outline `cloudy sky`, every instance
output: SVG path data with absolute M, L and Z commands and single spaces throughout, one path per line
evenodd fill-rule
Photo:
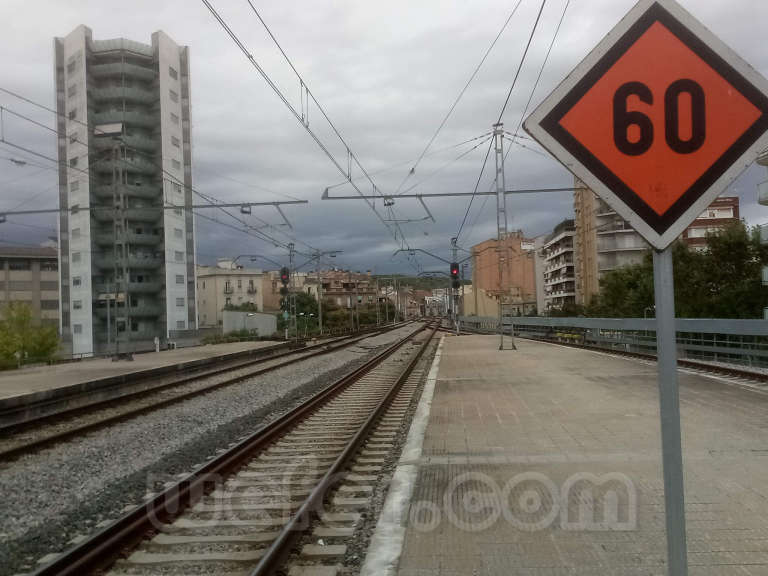
M 229 202 L 307 199 L 309 204 L 284 208 L 294 230 L 283 227 L 266 231 L 284 243 L 294 236 L 300 249 L 343 250 L 336 265 L 375 272 L 414 271 L 406 255 L 391 256 L 400 245 L 363 201 L 321 201 L 322 189 L 342 181 L 342 176 L 216 22 L 203 3 L 195 0 L 49 0 L 4 0 L 0 5 L 1 86 L 48 106 L 54 106 L 52 37 L 65 35 L 80 23 L 91 27 L 96 39 L 123 37 L 150 44 L 152 31 L 160 29 L 191 49 L 194 188 Z M 385 2 L 338 0 L 252 0 L 305 81 L 381 191 L 395 193 L 518 0 L 392 0 Z M 522 0 L 518 10 L 426 156 L 402 187 L 424 192 L 472 192 L 488 145 L 481 144 L 499 114 L 541 3 L 537 0 Z M 633 0 L 571 0 L 533 99 L 534 105 L 544 98 L 633 5 Z M 682 0 L 682 4 L 761 73 L 768 76 L 768 52 L 763 41 L 768 5 L 764 0 Z M 56 175 L 51 162 L 0 143 L 0 210 L 56 207 Z M 296 109 L 301 107 L 299 83 L 245 0 L 210 0 Z M 507 130 L 515 132 L 567 0 L 547 0 L 539 26 L 503 119 Z M 508 188 L 570 186 L 570 174 L 533 142 L 523 140 L 524 146 L 513 145 L 505 168 Z M 449 239 L 456 234 L 466 209 L 468 198 L 429 201 L 436 223 L 420 221 L 399 224 L 410 245 L 449 257 Z M 198 261 L 210 262 L 221 256 L 258 253 L 284 260 L 285 250 L 226 226 L 197 219 Z M 529 237 L 548 232 L 554 224 L 573 213 L 570 193 L 519 196 L 509 200 L 510 229 L 521 228 Z M 15 217 L 0 226 L 0 242 L 36 243 L 55 233 L 55 217 Z M 7 140 L 53 158 L 56 154 L 54 135 L 40 127 L 5 116 L 4 135 Z M 494 199 L 475 201 L 459 241 L 466 248 L 495 234 Z M 752 166 L 730 190 L 741 197 L 742 214 L 753 224 L 768 221 L 768 209 L 756 204 L 756 184 L 766 178 L 764 168 Z M 345 166 L 344 152 L 314 107 L 309 110 L 310 126 Z M 53 115 L 0 92 L 0 104 L 53 127 Z M 416 221 L 425 215 L 416 201 L 397 200 L 391 218 Z M 249 222 L 259 226 L 256 216 L 277 227 L 282 220 L 273 209 L 255 209 Z M 423 270 L 442 269 L 441 263 L 422 255 L 418 259 Z M 490 190 L 492 170 L 485 171 L 479 190 Z M 338 186 L 331 194 L 353 194 L 351 187 Z M 379 201 L 375 207 L 386 217 L 386 210 Z M 217 218 L 240 227 L 221 213 Z M 28 159 L 24 167 L 10 161 Z

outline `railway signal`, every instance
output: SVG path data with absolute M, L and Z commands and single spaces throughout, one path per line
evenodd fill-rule
M 460 285 L 459 270 L 459 264 L 456 262 L 452 262 L 450 265 L 450 275 L 452 282 L 452 287 L 457 289 Z
M 687 560 L 677 363 L 672 254 L 668 247 L 682 232 L 768 145 L 768 82 L 673 0 L 641 0 L 524 122 L 525 129 L 641 234 L 653 248 L 657 346 L 669 575 L 687 576 Z

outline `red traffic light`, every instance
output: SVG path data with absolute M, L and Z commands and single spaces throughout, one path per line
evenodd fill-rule
M 288 284 L 290 279 L 290 272 L 288 268 L 287 267 L 283 267 L 280 271 L 280 277 L 281 281 L 284 286 Z
M 450 267 L 450 274 L 452 278 L 457 279 L 459 276 L 459 268 L 458 263 L 452 263 Z

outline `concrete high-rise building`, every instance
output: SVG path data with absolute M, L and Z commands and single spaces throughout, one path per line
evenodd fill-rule
M 593 296 L 599 292 L 599 278 L 606 272 L 625 266 L 641 263 L 649 246 L 637 232 L 603 200 L 598 197 L 578 179 L 576 179 L 574 197 L 574 254 L 576 285 L 576 303 L 585 305 L 589 304 Z
M 574 239 L 575 235 L 574 220 L 568 219 L 558 224 L 544 242 L 542 250 L 544 259 L 544 311 L 559 309 L 576 303 L 576 296 L 574 262 Z
M 166 339 L 171 331 L 196 329 L 195 249 L 191 178 L 189 51 L 160 31 L 153 33 L 151 46 L 126 39 L 94 40 L 90 29 L 81 25 L 66 37 L 54 39 L 54 72 L 58 118 L 59 187 L 61 212 L 59 226 L 62 337 L 74 355 L 108 353 L 108 333 L 114 350 L 116 337 L 120 351 L 152 348 L 154 338 Z

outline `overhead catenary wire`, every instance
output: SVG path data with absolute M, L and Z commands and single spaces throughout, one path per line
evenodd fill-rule
M 208 0 L 201 0 L 227 34 L 261 76 L 312 138 L 333 164 L 360 196 L 364 196 L 362 192 L 352 179 L 350 169 L 345 169 L 316 133 L 310 127 L 309 122 L 305 116 L 299 113 L 256 60 L 248 49 L 211 4 Z M 312 93 L 307 84 L 298 72 L 255 7 L 249 2 L 251 8 L 267 31 L 300 82 L 303 91 L 306 95 L 308 108 L 310 98 L 346 150 L 349 164 L 353 162 L 371 184 L 375 195 L 381 192 L 371 177 L 340 133 L 323 108 Z M 407 239 L 396 222 L 392 228 L 377 210 L 372 200 L 364 199 L 377 217 L 391 233 L 397 243 L 399 233 L 401 240 L 399 244 L 408 246 Z
M 414 174 L 419 164 L 445 125 L 463 96 L 480 70 L 519 7 L 523 0 L 518 0 L 497 34 L 485 52 L 482 58 L 459 93 L 421 153 L 396 190 L 395 195 L 399 193 L 407 180 Z
M 542 0 L 536 19 L 533 25 L 524 50 L 512 82 L 497 120 L 496 124 L 500 124 L 507 106 L 520 74 L 530 47 L 544 8 L 547 0 Z M 471 197 L 455 238 L 460 238 L 463 228 L 468 216 L 488 160 L 493 144 L 491 140 L 486 154 Z

